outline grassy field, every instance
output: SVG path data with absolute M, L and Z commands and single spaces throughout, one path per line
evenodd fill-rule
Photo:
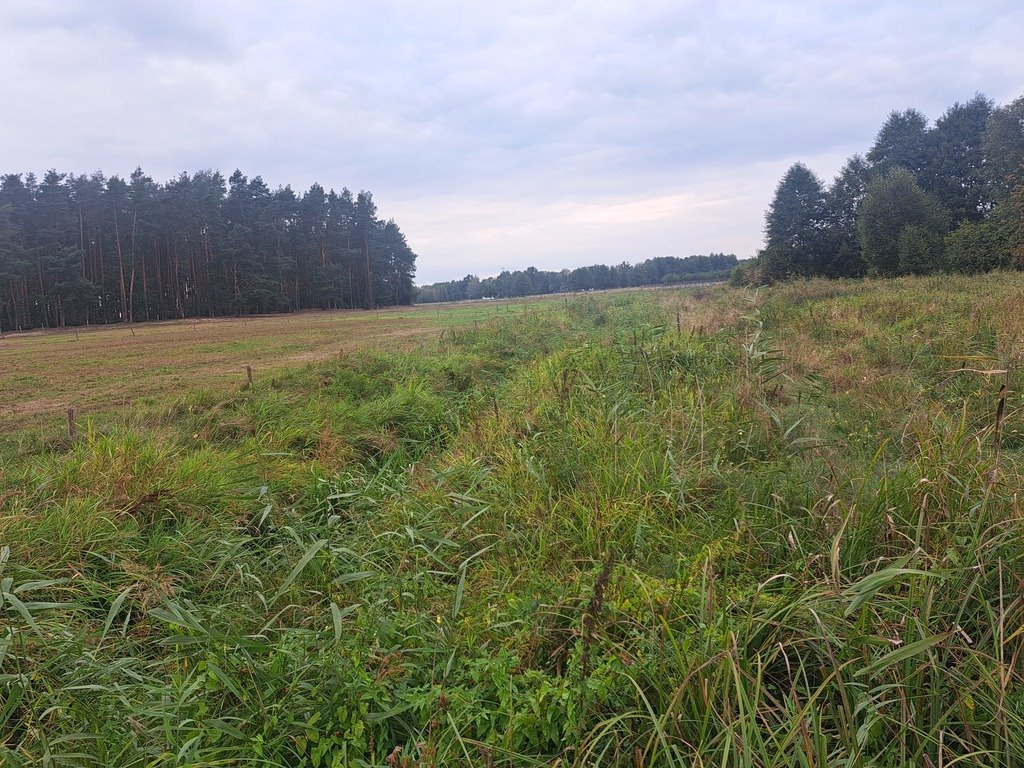
M 226 352 L 231 384 L 157 384 L 131 407 L 97 414 L 75 444 L 57 430 L 11 429 L 0 472 L 0 753 L 10 765 L 159 766 L 265 765 L 512 766 L 1012 766 L 1024 764 L 1024 553 L 1020 499 L 1024 445 L 1024 274 L 860 282 L 805 281 L 758 292 L 718 287 L 559 299 L 511 313 L 478 306 L 399 312 L 385 322 L 430 332 L 336 357 L 337 339 L 310 334 L 295 353 L 324 359 L 279 368 L 241 389 L 238 369 L 251 350 Z M 273 318 L 262 333 L 292 344 L 286 324 L 304 320 Z
M 529 302 L 481 302 L 447 306 L 442 310 L 435 307 L 393 308 L 370 313 L 361 311 L 312 312 L 241 319 L 210 319 L 125 326 L 107 326 L 14 334 L 0 336 L 0 432 L 45 425 L 72 406 L 86 414 L 121 411 L 141 399 L 149 405 L 173 394 L 200 389 L 228 388 L 246 380 L 245 367 L 250 365 L 258 376 L 364 348 L 405 349 L 436 338 L 441 330 L 491 319 L 497 314 L 522 311 L 524 306 L 541 306 L 546 302 L 534 300 Z

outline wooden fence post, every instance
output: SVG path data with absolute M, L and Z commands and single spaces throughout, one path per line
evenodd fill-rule
M 74 407 L 69 407 L 67 410 L 67 416 L 68 432 L 70 440 L 73 442 L 77 440 L 77 427 L 76 412 Z

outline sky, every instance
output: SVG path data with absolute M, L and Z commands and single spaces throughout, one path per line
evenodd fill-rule
M 418 284 L 534 266 L 546 270 L 716 251 L 751 257 L 762 243 L 764 213 L 780 177 L 791 163 L 803 161 L 828 182 L 850 154 L 866 151 L 890 110 L 916 107 L 932 119 L 980 91 L 1001 105 L 1024 95 L 1024 4 L 1017 0 L 902 2 L 766 2 L 760 1 L 502 2 L 275 0 L 0 0 L 0 173 L 57 170 L 127 175 L 138 165 L 159 181 L 203 168 L 261 176 L 271 186 L 369 189 L 383 218 L 395 218 L 418 256 Z

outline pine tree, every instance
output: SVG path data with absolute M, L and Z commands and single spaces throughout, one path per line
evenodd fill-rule
M 416 257 L 396 224 L 379 220 L 370 192 L 361 192 L 357 206 L 349 191 L 327 193 L 316 183 L 300 200 L 288 186 L 272 192 L 259 176 L 250 179 L 237 170 L 227 182 L 219 172 L 183 173 L 161 186 L 137 168 L 127 181 L 117 176 L 107 179 L 100 173 L 76 176 L 49 171 L 40 183 L 32 174 L 0 176 L 0 324 L 7 329 L 196 316 L 411 302 Z
M 865 267 L 861 254 L 861 245 L 857 227 L 857 216 L 866 193 L 870 169 L 863 157 L 855 155 L 848 160 L 825 194 L 825 212 L 826 226 L 823 268 L 822 274 L 829 277 L 853 277 L 863 274 Z
M 787 172 L 777 187 L 766 217 L 766 244 L 761 256 L 764 279 L 770 282 L 800 276 L 808 276 L 821 273 L 824 259 L 825 198 L 821 182 L 805 165 L 796 162 Z

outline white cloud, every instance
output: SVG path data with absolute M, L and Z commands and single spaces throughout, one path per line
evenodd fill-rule
M 533 264 L 549 268 L 715 250 L 751 254 L 760 243 L 763 211 L 784 168 L 801 159 L 830 179 L 849 152 L 865 151 L 889 110 L 915 105 L 931 116 L 981 90 L 1002 103 L 1020 95 L 1024 64 L 1018 48 L 1024 12 L 1017 2 L 676 2 L 517 2 L 501 7 L 469 2 L 341 4 L 329 0 L 182 2 L 123 0 L 6 0 L 0 8 L 0 95 L 6 114 L 0 125 L 0 171 L 95 170 L 124 174 L 139 164 L 157 178 L 207 167 L 262 175 L 270 183 L 372 189 L 384 216 L 394 216 L 420 255 L 419 280 L 434 280 Z

